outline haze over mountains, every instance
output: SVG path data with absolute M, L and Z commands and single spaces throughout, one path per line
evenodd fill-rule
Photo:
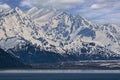
M 42 63 L 53 62 L 68 61 L 89 60 L 101 60 L 120 59 L 120 27 L 114 24 L 106 24 L 102 25 L 90 22 L 82 16 L 78 16 L 72 15 L 68 13 L 59 11 L 54 9 L 48 9 L 42 8 L 44 9 L 39 9 L 35 7 L 33 7 L 33 8 L 26 12 L 24 12 L 18 8 L 7 10 L 1 10 L 0 13 L 0 48 L 4 50 L 6 52 L 23 62 L 30 63 Z

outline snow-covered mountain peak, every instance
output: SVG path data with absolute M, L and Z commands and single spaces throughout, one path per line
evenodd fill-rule
M 25 13 L 20 9 L 17 7 L 16 6 L 15 10 L 17 13 L 21 15 Z
M 4 12 L 3 11 L 3 9 L 0 9 L 0 13 Z
M 3 10 L 0 15 L 0 17 L 5 17 L 16 16 L 14 15 L 18 16 L 22 16 L 25 17 L 25 13 L 23 11 L 16 7 L 17 8 L 13 9 Z
M 0 44 L 1 44 L 0 46 L 5 49 L 7 50 L 7 49 L 15 47 L 16 45 L 22 43 L 20 42 L 24 42 L 23 38 L 24 39 L 27 40 L 31 42 L 33 39 L 32 37 L 33 36 L 35 35 L 33 34 L 36 34 L 35 30 L 35 26 L 33 22 L 32 22 L 28 16 L 25 16 L 27 15 L 18 8 L 14 8 L 16 9 L 12 9 L 3 13 L 1 16 L 0 25 L 0 34 L 2 34 L 0 37 Z M 31 33 L 32 35 L 31 37 Z
M 38 8 L 37 7 L 33 7 L 27 11 L 27 15 L 31 15 L 37 11 L 38 11 Z
M 52 17 L 49 21 L 50 22 L 46 24 L 48 25 L 43 26 L 43 28 L 44 32 L 48 32 L 44 34 L 52 34 L 51 37 L 52 39 L 56 41 L 57 40 L 61 42 L 65 42 L 63 41 L 67 42 L 65 41 L 69 42 L 73 41 L 75 39 L 77 38 L 75 37 L 86 36 L 88 37 L 89 36 L 93 38 L 94 37 L 94 33 L 93 29 L 96 28 L 96 25 L 91 23 L 91 22 L 84 18 L 80 16 L 71 15 L 71 14 L 64 12 L 62 12 Z M 88 31 L 87 33 L 83 33 L 86 31 Z M 50 35 L 47 36 L 50 37 Z
M 108 28 L 112 30 L 115 30 L 119 32 L 120 27 L 118 25 L 112 24 L 104 24 L 103 26 L 106 28 Z
M 118 26 L 114 25 L 101 25 L 95 24 L 89 21 L 83 17 L 70 14 L 65 12 L 61 12 L 53 9 L 39 9 L 35 7 L 34 7 L 31 9 L 26 13 L 25 13 L 21 10 L 18 8 L 17 8 L 2 12 L 2 14 L 0 14 L 0 19 L 1 17 L 0 24 L 0 47 L 3 49 L 9 49 L 17 46 L 22 44 L 23 43 L 30 43 L 34 45 L 36 45 L 45 50 L 48 51 L 56 52 L 61 53 L 67 53 L 64 51 L 73 49 L 73 51 L 78 52 L 80 51 L 82 47 L 84 47 L 87 49 L 92 45 L 85 47 L 82 43 L 86 43 L 86 45 L 92 44 L 92 43 L 103 47 L 109 49 L 110 49 L 116 52 L 119 52 L 120 48 L 120 29 Z M 92 46 L 91 50 L 93 51 L 98 49 L 94 48 L 98 46 Z
M 21 8 L 16 7 L 15 9 L 16 11 L 20 11 L 23 12 L 19 9 Z
M 60 12 L 53 8 L 47 9 L 49 8 L 41 8 L 39 9 L 35 7 L 34 7 L 30 9 L 26 14 L 30 16 L 33 21 L 35 21 L 36 25 L 37 25 L 41 26 L 46 24 L 52 17 L 59 13 Z
M 93 41 L 96 42 L 101 45 L 105 45 L 103 46 L 114 51 L 118 53 L 119 53 L 119 47 L 118 47 L 120 44 L 120 36 L 119 38 L 120 34 L 120 27 L 119 27 L 116 25 L 111 24 L 107 25 L 101 25 L 95 24 L 89 21 L 83 17 L 79 16 L 72 15 L 65 12 L 61 12 L 54 16 L 52 18 L 47 25 L 43 26 L 42 26 L 44 33 L 45 34 L 52 40 L 56 41 L 65 45 L 68 44 L 69 44 L 75 40 L 77 39 L 75 38 L 79 38 L 85 42 L 89 42 Z

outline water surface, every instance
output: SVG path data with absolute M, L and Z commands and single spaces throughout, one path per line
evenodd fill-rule
M 3 71 L 0 71 L 0 80 L 120 80 L 120 71 L 118 70 L 7 70 Z

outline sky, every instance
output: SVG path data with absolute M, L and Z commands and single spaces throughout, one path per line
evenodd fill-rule
M 13 8 L 18 7 L 24 11 L 25 11 L 33 7 L 44 8 L 55 8 L 62 11 L 66 11 L 71 13 L 72 14 L 79 15 L 84 17 L 93 22 L 101 24 L 106 24 L 108 23 L 120 25 L 120 0 L 0 0 L 0 8 L 5 9 L 9 8 Z

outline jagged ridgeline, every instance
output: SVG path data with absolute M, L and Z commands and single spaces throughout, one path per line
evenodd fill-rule
M 1 57 L 3 53 L 8 53 L 2 56 L 12 55 L 10 57 L 15 58 L 14 61 L 19 61 L 18 64 L 22 62 L 26 64 L 41 63 L 53 63 L 67 61 L 91 60 L 116 60 L 120 59 L 120 27 L 116 25 L 112 24 L 107 24 L 101 25 L 93 23 L 89 21 L 83 17 L 69 14 L 70 13 L 63 12 L 53 9 L 40 9 L 33 7 L 35 8 L 33 8 L 26 12 L 24 12 L 18 8 L 6 10 L 1 10 L 0 15 L 0 48 L 2 49 L 1 56 L 0 54 L 1 61 L 4 61 L 5 59 Z M 10 59 L 12 63 L 12 59 L 8 58 L 8 60 Z

